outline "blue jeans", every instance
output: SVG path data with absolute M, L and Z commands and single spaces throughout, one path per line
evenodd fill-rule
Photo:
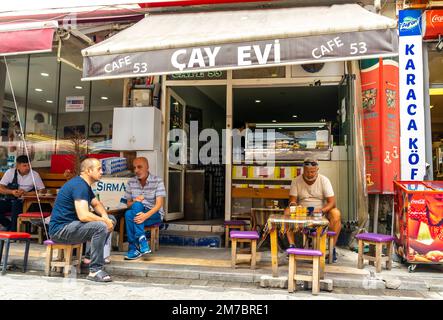
M 141 236 L 145 235 L 144 227 L 148 226 L 162 222 L 160 213 L 156 212 L 143 222 L 145 223 L 137 224 L 134 220 L 136 214 L 140 212 L 146 212 L 150 210 L 144 207 L 141 202 L 134 202 L 130 208 L 130 209 L 125 212 L 125 221 L 127 237 L 129 244 L 129 251 L 137 249 L 138 244 L 138 240 Z

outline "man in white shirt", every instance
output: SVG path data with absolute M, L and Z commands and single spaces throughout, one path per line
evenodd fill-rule
M 341 216 L 340 212 L 336 207 L 336 202 L 334 192 L 330 180 L 326 177 L 318 173 L 319 168 L 319 164 L 317 160 L 312 158 L 306 158 L 304 161 L 303 174 L 294 179 L 291 185 L 289 201 L 289 205 L 300 205 L 306 207 L 314 207 L 314 211 L 323 213 L 329 221 L 329 230 L 336 232 L 336 236 L 334 238 L 334 244 L 333 259 L 335 263 L 336 259 L 335 244 L 338 238 L 341 228 Z M 291 248 L 295 246 L 294 236 L 293 232 L 288 232 L 287 235 Z M 289 215 L 289 208 L 287 208 L 284 213 Z
M 9 231 L 16 231 L 17 223 L 17 218 L 20 213 L 22 213 L 23 207 L 23 201 L 21 198 L 25 193 L 29 193 L 35 190 L 43 190 L 45 187 L 38 173 L 33 170 L 33 178 L 32 176 L 28 157 L 25 155 L 17 156 L 16 163 L 16 167 L 7 170 L 0 181 L 0 223 Z M 6 212 L 11 212 L 11 221 L 4 217 Z

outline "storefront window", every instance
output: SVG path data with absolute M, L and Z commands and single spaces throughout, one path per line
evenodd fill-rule
M 28 95 L 26 113 L 25 132 L 29 155 L 32 160 L 33 167 L 50 167 L 50 158 L 55 149 L 55 141 L 57 110 L 57 73 L 58 69 L 56 55 L 44 55 L 40 56 L 32 55 L 30 58 L 28 88 Z
M 123 80 L 119 79 L 112 80 L 98 81 L 91 82 L 92 87 L 90 121 L 89 119 L 88 130 L 89 152 L 94 153 L 100 153 L 111 150 L 112 146 L 113 111 L 113 108 L 122 106 L 123 96 Z
M 267 78 L 284 78 L 285 76 L 285 72 L 286 70 L 284 66 L 280 66 L 278 67 L 256 68 L 251 69 L 247 69 L 233 70 L 233 79 L 246 79 Z
M 1 128 L 0 159 L 0 171 L 5 171 L 10 167 L 14 165 L 19 143 L 22 139 L 20 127 L 14 102 L 14 97 L 18 107 L 20 119 L 24 128 L 26 98 L 26 91 L 28 72 L 27 74 L 28 64 L 28 56 L 17 56 L 15 57 L 6 59 L 7 69 L 3 59 L 0 63 L 0 112 L 2 117 Z M 12 90 L 7 73 L 8 68 L 9 74 L 13 89 Z
M 431 85 L 434 84 L 443 84 L 443 74 L 442 70 L 443 62 L 443 52 L 441 52 L 437 51 L 435 47 L 435 43 L 428 44 L 428 50 L 429 76 L 429 81 Z

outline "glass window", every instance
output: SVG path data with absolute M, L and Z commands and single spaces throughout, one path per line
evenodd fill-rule
M 251 69 L 247 69 L 233 70 L 233 79 L 246 79 L 267 78 L 283 78 L 285 77 L 285 73 L 286 71 L 285 66 L 279 66 L 277 67 L 255 68 Z
M 112 146 L 113 111 L 113 107 L 122 107 L 124 80 L 122 79 L 112 79 L 114 80 L 92 81 L 91 107 L 90 118 L 88 129 L 89 148 L 91 153 L 102 153 L 111 150 Z
M 14 166 L 16 157 L 19 150 L 18 144 L 22 141 L 21 131 L 14 102 L 14 94 L 18 109 L 21 122 L 24 130 L 25 109 L 26 101 L 27 68 L 28 66 L 28 56 L 15 56 L 6 58 L 7 67 L 2 59 L 0 63 L 0 111 L 2 119 L 1 126 L 0 159 L 0 171 L 5 171 L 10 167 Z M 9 70 L 10 82 L 7 73 L 7 68 Z M 10 80 L 12 84 L 11 89 Z
M 86 147 L 87 129 L 89 117 L 89 102 L 90 82 L 81 82 L 81 71 L 78 70 L 64 63 L 61 63 L 60 90 L 60 97 L 59 104 L 57 153 L 80 153 L 80 155 L 87 153 Z
M 30 59 L 29 70 L 28 96 L 26 114 L 26 122 L 25 127 L 26 139 L 29 153 L 33 167 L 50 167 L 51 154 L 53 154 L 55 149 L 57 109 L 57 87 L 58 69 L 56 56 L 52 54 L 50 55 L 31 55 Z
M 429 81 L 431 85 L 434 84 L 443 84 L 443 74 L 442 70 L 443 64 L 443 54 L 442 52 L 438 52 L 435 48 L 435 43 L 429 43 L 428 46 L 428 55 L 429 61 L 428 59 L 429 69 Z

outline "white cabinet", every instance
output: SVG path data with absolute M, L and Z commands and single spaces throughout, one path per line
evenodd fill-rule
M 161 142 L 161 122 L 162 118 L 160 110 L 154 107 L 128 107 L 124 108 L 114 108 L 113 121 L 113 129 L 112 150 L 160 150 Z

